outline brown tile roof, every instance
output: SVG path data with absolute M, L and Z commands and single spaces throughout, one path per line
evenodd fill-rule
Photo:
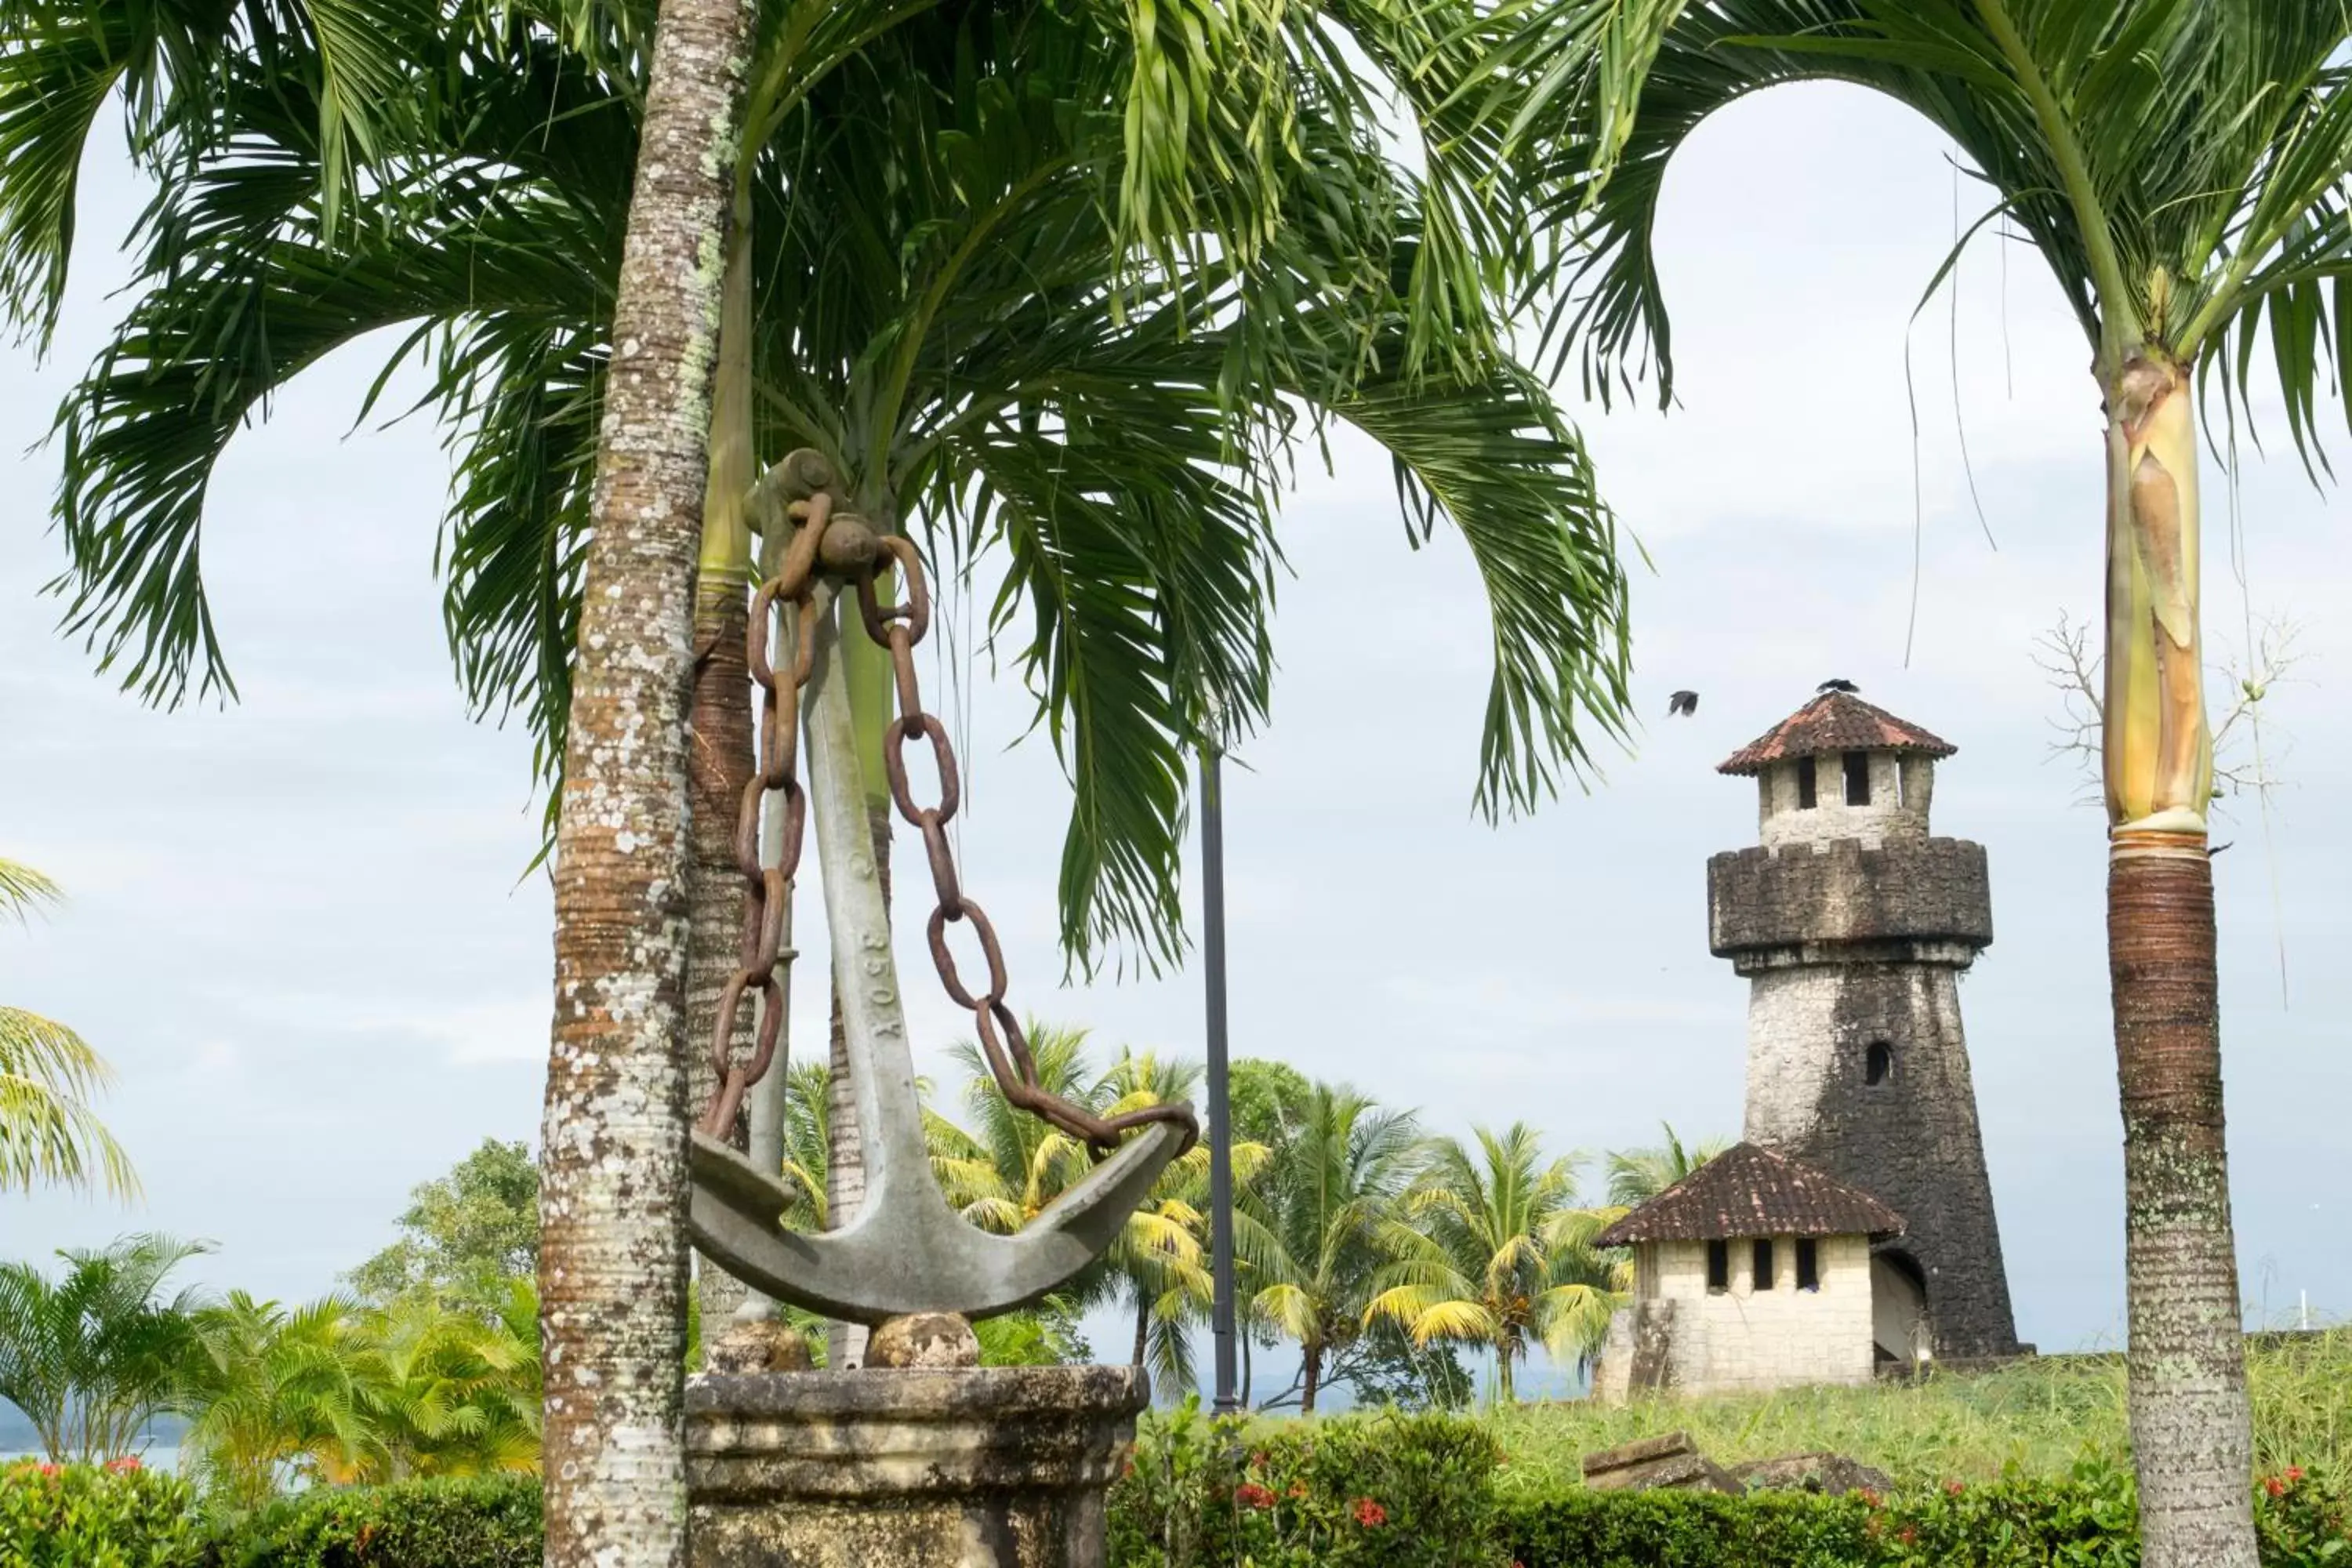
M 1821 695 L 1717 766 L 1719 773 L 1752 776 L 1770 763 L 1832 752 L 1885 750 L 1940 758 L 1953 754 L 1957 748 L 1931 733 L 1849 693 L 1832 690 Z
M 1905 1226 L 1902 1216 L 1870 1194 L 1806 1165 L 1751 1143 L 1742 1142 L 1607 1227 L 1595 1237 L 1595 1245 L 1613 1247 L 1652 1241 L 1782 1236 L 1880 1235 L 1899 1233 Z

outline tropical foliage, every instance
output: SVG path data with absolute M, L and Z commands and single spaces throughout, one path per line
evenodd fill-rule
M 127 1155 L 89 1109 L 89 1098 L 111 1080 L 109 1066 L 68 1027 L 22 1008 L 0 1005 L 0 1192 L 26 1190 L 47 1183 L 86 1187 L 96 1183 L 116 1196 L 129 1196 L 137 1191 L 137 1182 Z M 0 858 L 0 922 L 26 918 L 33 910 L 58 900 L 57 885 L 31 868 Z
M 1453 1138 L 1434 1141 L 1397 1215 L 1383 1221 L 1381 1233 L 1395 1260 L 1385 1267 L 1367 1316 L 1391 1320 L 1420 1343 L 1451 1342 L 1473 1344 L 1493 1354 L 1501 1399 L 1515 1398 L 1515 1369 L 1538 1344 L 1561 1363 L 1587 1362 L 1605 1334 L 1609 1317 L 1632 1285 L 1628 1263 L 1591 1245 L 1593 1237 L 1623 1211 L 1578 1206 L 1574 1154 L 1545 1160 L 1538 1133 L 1522 1122 L 1501 1131 L 1477 1130 L 1473 1147 Z
M 384 1304 L 417 1293 L 472 1307 L 494 1318 L 507 1303 L 509 1280 L 535 1273 L 539 1250 L 539 1170 L 527 1144 L 488 1139 L 444 1176 L 418 1185 L 399 1222 L 400 1237 L 347 1276 L 350 1286 L 363 1300 Z
M 1715 1138 L 1686 1147 L 1670 1124 L 1661 1123 L 1662 1142 L 1654 1147 L 1611 1152 L 1605 1160 L 1610 1205 L 1628 1209 L 1647 1201 L 1688 1176 L 1730 1146 L 1728 1139 Z
M 947 562 L 995 553 L 1005 580 L 992 622 L 1013 635 L 1076 794 L 1061 886 L 1069 945 L 1176 941 L 1175 868 L 1190 743 L 1207 722 L 1245 731 L 1265 713 L 1277 502 L 1301 446 L 1336 419 L 1390 449 L 1411 538 L 1457 525 L 1491 599 L 1493 668 L 1478 795 L 1494 810 L 1533 805 L 1622 722 L 1624 576 L 1581 444 L 1543 385 L 1504 351 L 1509 312 L 1559 259 L 1531 238 L 1541 181 L 1504 146 L 1513 92 L 1609 25 L 1613 6 L 1582 3 L 1559 34 L 1519 31 L 1470 2 L 1203 16 L 1164 33 L 1114 7 L 892 7 L 874 2 L 763 7 L 750 78 L 714 449 L 745 476 L 798 445 L 824 451 L 869 512 L 908 520 Z M 71 624 L 150 698 L 230 687 L 199 560 L 205 486 L 232 434 L 303 368 L 373 331 L 426 378 L 423 403 L 446 421 L 458 475 L 440 554 L 459 679 L 484 711 L 526 716 L 549 774 L 561 764 L 593 445 L 646 61 L 645 9 L 449 1 L 337 27 L 239 5 L 199 17 L 99 6 L 103 48 L 42 12 L 16 18 L 0 116 L 0 286 L 20 321 L 51 322 L 67 275 L 79 153 L 118 80 L 152 201 L 136 234 L 136 302 L 60 413 Z M 718 565 L 748 571 L 748 536 Z
M 89 1462 L 137 1453 L 151 1420 L 180 1406 L 194 1351 L 194 1321 L 202 1299 L 189 1290 L 163 1297 L 169 1275 L 203 1247 L 154 1235 L 127 1237 L 102 1249 L 61 1253 L 64 1268 L 54 1279 L 29 1262 L 0 1262 L 0 1395 L 29 1419 L 50 1462 Z
M 2235 459 L 2239 419 L 2275 386 L 2291 437 L 2315 479 L 2326 462 L 2315 414 L 2319 390 L 2352 391 L 2352 8 L 2322 0 L 1642 0 L 1622 9 L 1624 49 L 1596 61 L 1598 82 L 1562 76 L 1541 87 L 1521 124 L 1570 127 L 1554 145 L 1554 216 L 1580 251 L 1580 288 L 1550 316 L 1553 351 L 1604 395 L 1654 372 L 1662 405 L 1673 400 L 1673 348 L 1654 244 L 1658 196 L 1673 158 L 1708 115 L 1764 88 L 1809 79 L 1850 81 L 1913 109 L 1948 136 L 1987 190 L 1987 205 L 1927 285 L 1932 295 L 1972 237 L 1989 227 L 2022 236 L 2045 262 L 2083 331 L 2105 441 L 2103 784 L 2111 831 L 2110 962 L 2126 1138 L 2126 1246 L 2137 1468 L 2151 1568 L 2248 1568 L 2256 1547 L 2246 1500 L 2252 1452 L 2224 1138 L 2208 816 L 2215 776 L 2200 613 L 2200 439 Z M 2194 405 L 2209 389 L 2221 394 L 2220 436 Z M 1572 26 L 1535 12 L 1530 28 Z

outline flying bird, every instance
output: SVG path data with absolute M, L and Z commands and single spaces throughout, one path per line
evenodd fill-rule
M 1668 716 L 1687 716 L 1695 714 L 1698 700 L 1698 695 L 1696 691 L 1685 689 L 1670 693 Z
M 1842 678 L 1832 678 L 1821 683 L 1816 690 L 1824 693 L 1832 691 L 1847 693 L 1857 692 L 1860 689 L 1856 683 Z

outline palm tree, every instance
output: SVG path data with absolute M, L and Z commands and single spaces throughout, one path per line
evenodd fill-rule
M 208 1248 L 152 1234 L 124 1237 L 101 1250 L 60 1252 L 67 1268 L 55 1281 L 26 1262 L 0 1262 L 0 1398 L 16 1406 L 33 1425 L 51 1462 L 89 1462 L 135 1453 L 154 1415 L 181 1407 L 194 1351 L 193 1320 L 203 1300 L 191 1289 L 163 1297 L 167 1279 L 181 1263 Z
M 68 1027 L 29 1011 L 0 1005 L 0 1191 L 28 1191 L 44 1182 L 87 1187 L 94 1176 L 112 1196 L 128 1198 L 139 1188 L 126 1153 L 88 1107 L 91 1094 L 112 1080 L 109 1066 Z M 0 858 L 0 919 L 24 919 L 32 909 L 58 900 L 57 885 L 31 868 Z
M 1686 1148 L 1669 1123 L 1661 1122 L 1663 1143 L 1654 1147 L 1610 1152 L 1606 1157 L 1610 1204 L 1629 1209 L 1649 1200 L 1691 1174 L 1731 1146 L 1728 1139 L 1714 1138 Z
M 557 843 L 560 1024 L 548 1087 L 544 1312 L 562 1373 L 549 1392 L 550 1473 L 620 1476 L 605 1503 L 675 1534 L 669 1468 L 602 1464 L 602 1434 L 674 1427 L 677 1292 L 667 1241 L 677 1205 L 687 930 L 678 896 L 732 898 L 692 868 L 684 813 L 693 582 L 750 547 L 699 504 L 743 454 L 817 448 L 867 516 L 915 527 L 947 558 L 1001 550 L 1009 579 L 998 618 L 1034 617 L 1025 658 L 1076 797 L 1061 879 L 1065 943 L 1083 958 L 1120 941 L 1172 952 L 1187 754 L 1210 710 L 1238 732 L 1265 712 L 1275 510 L 1307 408 L 1388 445 L 1416 539 L 1445 519 L 1461 527 L 1489 587 L 1496 657 L 1479 794 L 1490 811 L 1534 803 L 1622 721 L 1624 580 L 1580 445 L 1538 383 L 1502 351 L 1509 308 L 1549 268 L 1492 121 L 1465 105 L 1540 73 L 1474 0 L 1322 13 L 1215 11 L 1164 29 L 1116 8 L 900 7 L 876 0 L 778 5 L 735 49 L 731 6 L 640 8 L 463 3 L 405 12 L 347 0 L 291 27 L 252 0 L 195 19 L 115 5 L 108 50 L 45 14 L 15 19 L 0 112 L 0 288 L 21 318 L 52 317 L 63 286 L 79 151 L 118 77 L 154 196 L 137 304 L 60 416 L 68 459 L 59 499 L 76 626 L 151 698 L 226 682 L 195 553 L 206 480 L 226 440 L 271 390 L 338 344 L 389 325 L 425 346 L 460 469 L 443 554 L 460 678 L 485 707 L 525 710 L 569 805 Z M 741 162 L 688 156 L 677 115 L 732 150 L 732 78 L 672 68 L 688 20 L 710 61 L 749 60 Z M 571 1561 L 606 1524 L 551 1493 L 551 1560 Z M 1410 161 L 1393 149 L 1391 83 L 1421 137 Z
M 1209 1297 L 1205 1207 L 1207 1164 L 1205 1145 L 1198 1145 L 1171 1163 L 1103 1260 L 1063 1292 L 1074 1308 L 1120 1298 L 1134 1314 L 1133 1365 L 1147 1366 L 1163 1392 L 1193 1386 L 1188 1331 Z M 1019 1229 L 1082 1177 L 1092 1163 L 1086 1144 L 1017 1110 L 1006 1100 L 977 1047 L 966 1041 L 951 1052 L 965 1072 L 963 1105 L 974 1131 L 927 1112 L 934 1167 L 944 1189 L 968 1222 L 1002 1234 Z M 1186 1097 L 1200 1077 L 1197 1064 L 1171 1062 L 1152 1053 L 1127 1052 L 1097 1077 L 1085 1057 L 1087 1031 L 1031 1022 L 1027 1032 L 1041 1084 L 1050 1091 L 1113 1115 Z M 1261 1169 L 1268 1154 L 1263 1145 L 1243 1141 L 1234 1148 L 1237 1179 L 1245 1180 Z
M 2084 331 L 2106 431 L 2105 787 L 2111 842 L 2108 889 L 2112 994 L 2126 1142 L 2131 1401 L 2143 1525 L 2149 1568 L 2247 1568 L 2256 1557 L 2250 1511 L 2251 1434 L 2225 1155 L 2207 812 L 2213 777 L 2199 623 L 2198 387 L 2217 381 L 2231 436 L 2259 365 L 2279 380 L 2290 433 L 2307 458 L 2317 454 L 2313 396 L 2331 352 L 2339 390 L 2348 375 L 2340 342 L 2352 296 L 2352 100 L 2344 94 L 2352 12 L 2328 0 L 2241 0 L 2204 5 L 2116 0 L 1643 0 L 1622 16 L 1627 47 L 1599 73 L 1599 89 L 1537 112 L 1538 121 L 1577 121 L 1554 175 L 1562 215 L 1588 247 L 1581 300 L 1558 321 L 1598 385 L 1639 374 L 1654 347 L 1661 403 L 1672 399 L 1670 342 L 1653 242 L 1657 195 L 1673 155 L 1712 110 L 1781 81 L 1830 79 L 1867 86 L 1918 110 L 1958 144 L 1994 197 L 1984 219 L 2022 231 L 2048 264 Z
M 1448 1341 L 1488 1350 L 1495 1358 L 1500 1398 L 1515 1401 L 1515 1366 L 1539 1343 L 1556 1362 L 1585 1362 L 1598 1350 L 1610 1317 L 1630 1285 L 1626 1266 L 1594 1249 L 1591 1238 L 1622 1211 L 1578 1207 L 1575 1153 L 1545 1161 L 1537 1131 L 1522 1122 L 1500 1133 L 1476 1129 L 1475 1152 L 1456 1139 L 1437 1139 L 1427 1147 L 1425 1167 L 1405 1197 L 1403 1215 L 1381 1226 L 1381 1239 L 1396 1259 L 1382 1269 L 1364 1321 L 1391 1320 L 1421 1345 Z
M 1287 1110 L 1285 1137 L 1236 1207 L 1236 1259 L 1249 1270 L 1248 1315 L 1298 1342 L 1302 1361 L 1298 1394 L 1301 1415 L 1312 1415 L 1328 1372 L 1364 1336 L 1380 1272 L 1390 1259 L 1381 1242 L 1412 1173 L 1421 1141 L 1414 1112 L 1385 1110 L 1345 1086 L 1316 1083 Z
M 286 1474 L 310 1482 L 349 1483 L 387 1467 L 386 1435 L 380 1417 L 381 1370 L 370 1363 L 358 1304 L 337 1294 L 292 1310 L 239 1290 L 196 1315 L 194 1332 L 202 1352 L 188 1396 L 192 1422 L 183 1440 L 194 1473 L 225 1503 L 240 1510 L 255 1509 L 276 1496 Z

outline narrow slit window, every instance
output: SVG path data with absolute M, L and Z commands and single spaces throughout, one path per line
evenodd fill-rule
M 1844 799 L 1849 807 L 1871 805 L 1871 786 L 1869 759 L 1867 752 L 1850 752 L 1843 753 Z
M 1891 1044 L 1884 1040 L 1876 1040 L 1868 1045 L 1865 1055 L 1865 1085 L 1875 1086 L 1883 1084 L 1891 1073 L 1892 1057 Z
M 1753 1247 L 1753 1289 L 1758 1292 L 1767 1292 L 1774 1289 L 1774 1243 L 1768 1238 L 1755 1240 Z
M 1706 1241 L 1706 1286 L 1711 1292 L 1720 1292 L 1727 1290 L 1729 1283 L 1728 1243 L 1721 1238 Z
M 1819 1286 L 1817 1243 L 1812 1237 L 1802 1237 L 1795 1241 L 1795 1270 L 1797 1289 L 1803 1291 L 1818 1291 Z
M 1815 758 L 1809 756 L 1798 759 L 1796 765 L 1797 802 L 1799 809 L 1813 809 L 1817 805 L 1817 784 Z

